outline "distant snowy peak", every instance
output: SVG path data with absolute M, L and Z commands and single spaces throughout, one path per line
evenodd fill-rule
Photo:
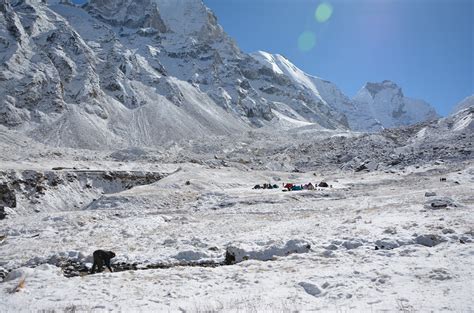
M 334 127 L 343 128 L 350 128 L 351 123 L 346 111 L 348 104 L 350 107 L 350 100 L 332 83 L 306 73 L 300 69 L 283 56 L 278 54 L 271 54 L 263 51 L 259 51 L 251 54 L 251 56 L 257 63 L 261 67 L 260 72 L 265 73 L 271 72 L 274 76 L 273 85 L 266 87 L 266 90 L 285 90 L 292 100 L 297 99 L 303 100 L 306 107 L 302 111 L 307 111 L 309 110 L 314 112 L 320 110 L 326 114 L 328 118 L 336 120 L 339 125 L 334 125 Z M 319 120 L 310 119 L 306 121 L 316 122 L 321 125 L 323 121 Z M 300 115 L 305 116 L 304 112 L 300 112 Z M 301 103 L 296 105 L 301 107 Z
M 380 83 L 367 83 L 356 95 L 353 100 L 358 109 L 369 114 L 378 121 L 382 127 L 389 128 L 407 125 L 430 120 L 437 118 L 438 116 L 434 108 L 429 104 L 422 100 L 418 100 L 405 97 L 401 88 L 396 83 L 386 80 Z
M 281 75 L 285 75 L 293 81 L 309 89 L 318 97 L 322 100 L 316 87 L 310 76 L 298 68 L 287 59 L 281 55 L 277 54 L 271 54 L 263 51 L 259 51 L 251 54 L 252 57 L 263 66 L 267 67 L 273 70 L 274 73 Z
M 370 113 L 363 109 L 355 106 L 352 100 L 347 97 L 334 83 L 306 73 L 293 64 L 284 56 L 277 54 L 272 54 L 262 51 L 258 51 L 250 55 L 262 66 L 272 70 L 275 74 L 287 77 L 297 85 L 310 92 L 314 98 L 326 105 L 332 110 L 339 112 L 343 117 L 339 119 L 342 124 L 355 131 L 376 131 L 383 128 L 381 124 Z

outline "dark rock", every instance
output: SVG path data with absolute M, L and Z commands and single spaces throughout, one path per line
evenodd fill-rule
M 445 197 L 435 197 L 437 198 L 430 199 L 425 202 L 425 209 L 429 209 L 434 210 L 446 208 L 451 207 L 457 207 L 457 205 L 451 198 Z
M 399 164 L 403 161 L 400 159 L 393 159 L 395 160 L 391 160 L 388 164 L 392 166 L 394 166 Z
M 447 208 L 448 204 L 446 202 L 439 200 L 437 200 L 433 202 L 432 201 L 431 206 L 433 208 Z
M 325 188 L 330 186 L 325 182 L 320 182 L 318 185 L 318 187 L 325 187 Z
M 73 173 L 68 173 L 66 176 L 67 181 L 69 182 L 73 182 L 77 179 L 77 175 Z
M 109 173 L 104 173 L 102 177 L 104 179 L 109 181 L 113 181 L 114 180 L 114 176 Z
M 46 187 L 41 185 L 37 185 L 35 189 L 37 193 L 44 194 L 45 194 L 46 188 Z
M 366 170 L 367 170 L 367 165 L 366 167 L 365 163 L 362 164 L 355 168 L 355 172 L 360 172 Z
M 227 249 L 226 252 L 225 256 L 225 260 L 224 262 L 226 265 L 230 265 L 235 264 L 236 260 L 236 258 L 234 254 Z
M 64 181 L 58 177 L 55 177 L 51 179 L 49 183 L 51 185 L 49 186 L 55 187 L 63 183 Z
M 384 238 L 379 240 L 378 240 L 375 242 L 376 246 L 380 249 L 387 250 L 391 250 L 400 247 L 401 244 L 395 240 L 388 238 Z
M 4 280 L 7 276 L 9 272 L 6 270 L 2 268 L 0 268 L 0 280 Z
M 6 184 L 0 184 L 0 206 L 5 207 L 15 208 L 17 204 L 16 202 L 16 198 L 14 190 L 10 189 L 8 185 Z

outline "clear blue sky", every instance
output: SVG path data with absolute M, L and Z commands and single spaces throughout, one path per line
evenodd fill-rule
M 330 0 L 326 1 L 304 0 L 204 0 L 205 4 L 214 11 L 224 29 L 238 44 L 243 51 L 248 52 L 259 50 L 282 54 L 307 73 L 332 81 L 351 97 L 368 81 L 375 82 L 389 79 L 401 85 L 406 96 L 425 100 L 434 105 L 440 114 L 447 115 L 458 101 L 474 93 L 474 0 Z M 324 2 L 329 4 L 331 11 L 320 6 L 319 21 L 315 17 L 317 8 Z M 305 31 L 306 37 L 306 45 L 301 35 Z M 313 48 L 311 42 L 312 37 L 316 40 Z
M 346 94 L 351 97 L 367 82 L 376 82 L 388 79 L 401 85 L 406 96 L 426 100 L 434 106 L 440 114 L 447 115 L 457 103 L 474 92 L 474 0 L 277 0 L 204 0 L 205 4 L 214 11 L 224 29 L 238 44 L 244 52 L 253 52 L 259 50 L 282 54 L 307 73 L 332 81 Z M 319 6 L 319 22 L 315 14 Z M 83 4 L 86 0 L 74 0 Z

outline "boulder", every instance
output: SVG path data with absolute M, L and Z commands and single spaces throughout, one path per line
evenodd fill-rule
M 360 240 L 356 239 L 352 239 L 343 242 L 342 245 L 343 246 L 348 250 L 355 249 L 363 245 L 363 242 Z
M 374 249 L 378 250 L 381 249 L 385 250 L 389 250 L 394 249 L 400 247 L 400 243 L 399 243 L 395 240 L 393 240 L 388 238 L 384 238 L 380 240 L 378 240 L 375 242 L 376 248 Z
M 297 284 L 302 287 L 306 293 L 312 296 L 317 297 L 321 296 L 322 294 L 322 290 L 316 285 L 312 283 L 305 282 L 301 282 Z
M 425 235 L 420 235 L 415 238 L 415 243 L 428 247 L 433 247 L 445 241 L 446 241 L 445 238 L 442 237 L 437 235 L 432 234 L 429 234 Z

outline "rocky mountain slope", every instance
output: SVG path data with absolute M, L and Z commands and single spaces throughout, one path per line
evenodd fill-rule
M 421 104 L 403 97 L 380 97 L 368 99 L 361 92 L 355 102 L 344 95 L 334 84 L 306 74 L 282 56 L 260 52 L 250 55 L 243 53 L 226 34 L 211 11 L 198 0 L 169 1 L 165 0 L 92 0 L 83 7 L 75 6 L 68 1 L 14 0 L 1 0 L 0 6 L 0 89 L 4 96 L 0 101 L 0 124 L 20 132 L 49 145 L 88 148 L 139 146 L 157 146 L 169 141 L 196 139 L 211 135 L 229 135 L 264 126 L 285 129 L 311 125 L 320 129 L 333 129 L 374 130 L 408 124 L 432 118 L 435 114 L 425 103 Z M 385 96 L 392 91 L 378 93 Z

